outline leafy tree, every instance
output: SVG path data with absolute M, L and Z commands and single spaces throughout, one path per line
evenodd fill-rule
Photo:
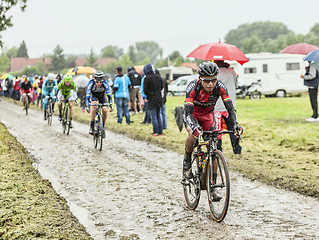
M 91 48 L 90 54 L 86 60 L 85 65 L 95 68 L 97 67 L 97 57 L 96 59 L 95 55 L 93 51 L 93 48 Z
M 76 56 L 69 56 L 66 60 L 66 64 L 67 68 L 74 68 L 76 64 Z
M 319 35 L 319 23 L 317 23 L 311 28 L 309 33 L 313 33 L 317 35 Z
M 123 55 L 123 49 L 116 46 L 113 46 L 109 45 L 105 47 L 101 50 L 101 56 L 104 57 L 117 58 L 117 59 Z
M 137 62 L 139 62 L 143 60 L 147 57 L 149 58 L 151 63 L 155 62 L 158 58 L 158 57 L 162 58 L 163 50 L 164 49 L 160 48 L 159 44 L 153 41 L 146 41 L 142 42 L 137 42 L 135 45 L 135 47 L 137 51 Z
M 65 66 L 65 58 L 63 52 L 63 50 L 58 44 L 54 50 L 53 57 L 52 55 L 51 62 L 49 68 L 49 70 L 56 72 L 60 72 Z
M 128 55 L 133 64 L 136 64 L 137 62 L 137 57 L 135 47 L 133 45 L 129 46 L 129 48 Z
M 23 57 L 28 58 L 28 54 L 26 45 L 24 40 L 23 40 L 19 47 L 17 55 L 17 57 Z
M 233 29 L 228 32 L 225 37 L 225 41 L 230 44 L 232 44 L 236 46 L 241 49 L 243 46 L 244 42 L 246 38 L 249 38 L 254 35 L 259 38 L 262 42 L 264 42 L 268 39 L 275 39 L 280 35 L 291 33 L 292 33 L 283 23 L 266 21 L 267 22 L 256 22 L 239 25 L 237 29 Z
M 243 42 L 242 51 L 245 53 L 257 53 L 262 51 L 263 49 L 263 43 L 261 39 L 258 36 L 254 35 L 248 38 L 245 38 Z
M 17 57 L 18 53 L 18 51 L 17 47 L 13 47 L 7 51 L 7 54 L 10 59 L 13 58 Z
M 130 59 L 128 55 L 129 54 L 123 54 L 120 59 L 116 61 L 110 63 L 104 66 L 101 66 L 101 70 L 105 73 L 107 73 L 111 75 L 112 77 L 115 73 L 115 68 L 119 66 L 121 66 L 124 74 L 126 73 L 126 69 L 134 65 Z
M 8 16 L 7 12 L 14 6 L 20 3 L 20 7 L 23 12 L 25 8 L 27 0 L 2 0 L 0 6 L 0 33 L 4 31 L 8 28 L 13 26 L 12 21 L 12 16 Z M 0 35 L 0 47 L 4 46 L 3 45 L 3 43 L 1 39 L 2 37 L 2 35 Z
M 183 58 L 182 55 L 178 52 L 180 51 L 173 51 L 169 56 L 169 58 L 170 60 L 174 60 L 180 57 L 181 57 L 181 58 L 183 62 Z
M 8 68 L 9 70 L 10 64 L 10 59 L 7 54 L 8 53 L 5 53 L 1 55 L 0 58 L 0 72 L 7 72 Z

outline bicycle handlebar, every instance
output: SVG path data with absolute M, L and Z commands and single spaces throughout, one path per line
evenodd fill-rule
M 112 105 L 108 103 L 104 104 L 97 103 L 95 104 L 89 103 L 90 106 L 108 106 Z

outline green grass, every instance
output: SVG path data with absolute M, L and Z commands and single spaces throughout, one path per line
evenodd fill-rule
M 71 213 L 65 199 L 59 196 L 54 190 L 48 180 L 43 180 L 39 174 L 32 166 L 32 161 L 21 144 L 12 136 L 8 132 L 4 125 L 0 123 L 0 207 L 0 239 L 89 239 L 93 239 L 87 234 L 85 229 Z

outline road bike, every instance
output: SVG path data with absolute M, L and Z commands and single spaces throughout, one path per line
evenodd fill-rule
M 189 179 L 183 178 L 182 182 L 185 200 L 188 208 L 194 211 L 198 205 L 200 198 L 201 190 L 206 190 L 207 192 L 209 208 L 213 218 L 215 221 L 220 222 L 225 218 L 228 209 L 230 196 L 230 180 L 228 168 L 226 160 L 223 154 L 217 147 L 218 136 L 222 134 L 234 134 L 234 131 L 203 131 L 203 136 L 200 135 L 195 145 L 197 144 L 194 150 L 191 163 L 192 169 L 192 177 Z M 237 140 L 237 145 L 239 142 L 239 137 Z
M 53 110 L 54 105 L 55 101 L 51 101 L 54 99 L 50 96 L 46 96 L 46 99 L 48 99 L 47 106 L 46 115 L 48 123 L 48 125 L 51 125 L 52 124 Z
M 109 104 L 91 104 L 90 102 L 90 106 L 97 106 L 96 110 L 96 114 L 94 123 L 93 134 L 93 140 L 95 148 L 97 148 L 101 151 L 102 150 L 103 140 L 103 130 L 104 128 L 102 119 L 101 110 L 102 106 L 109 106 Z
M 64 135 L 65 134 L 69 135 L 70 131 L 70 117 L 69 104 L 69 100 L 63 100 L 62 105 L 63 103 L 62 110 L 62 116 L 60 121 L 62 125 L 62 129 Z
M 23 96 L 25 96 L 25 101 L 23 107 L 24 105 L 24 110 L 26 111 L 26 115 L 28 115 L 29 103 L 29 95 L 24 93 Z

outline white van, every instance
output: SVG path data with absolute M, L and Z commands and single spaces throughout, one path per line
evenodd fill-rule
M 168 86 L 168 95 L 170 96 L 181 95 L 185 95 L 186 93 L 186 89 L 188 84 L 193 80 L 198 78 L 198 74 L 195 75 L 185 76 L 183 76 L 178 78 L 169 85 Z
M 161 76 L 167 80 L 169 84 L 171 83 L 178 78 L 182 76 L 192 75 L 193 74 L 193 70 L 191 68 L 187 67 L 176 67 L 170 66 L 172 67 L 167 67 L 159 68 L 158 70 Z
M 305 63 L 303 60 L 304 55 L 295 54 L 271 53 L 253 53 L 251 54 L 246 54 L 250 61 L 246 63 L 242 66 L 238 64 L 231 64 L 239 76 L 238 83 L 242 85 L 248 85 L 260 79 L 261 89 L 261 93 L 267 96 L 274 95 L 278 97 L 284 97 L 288 94 L 296 94 L 307 91 L 307 88 L 303 84 L 303 80 L 299 76 L 304 73 Z

